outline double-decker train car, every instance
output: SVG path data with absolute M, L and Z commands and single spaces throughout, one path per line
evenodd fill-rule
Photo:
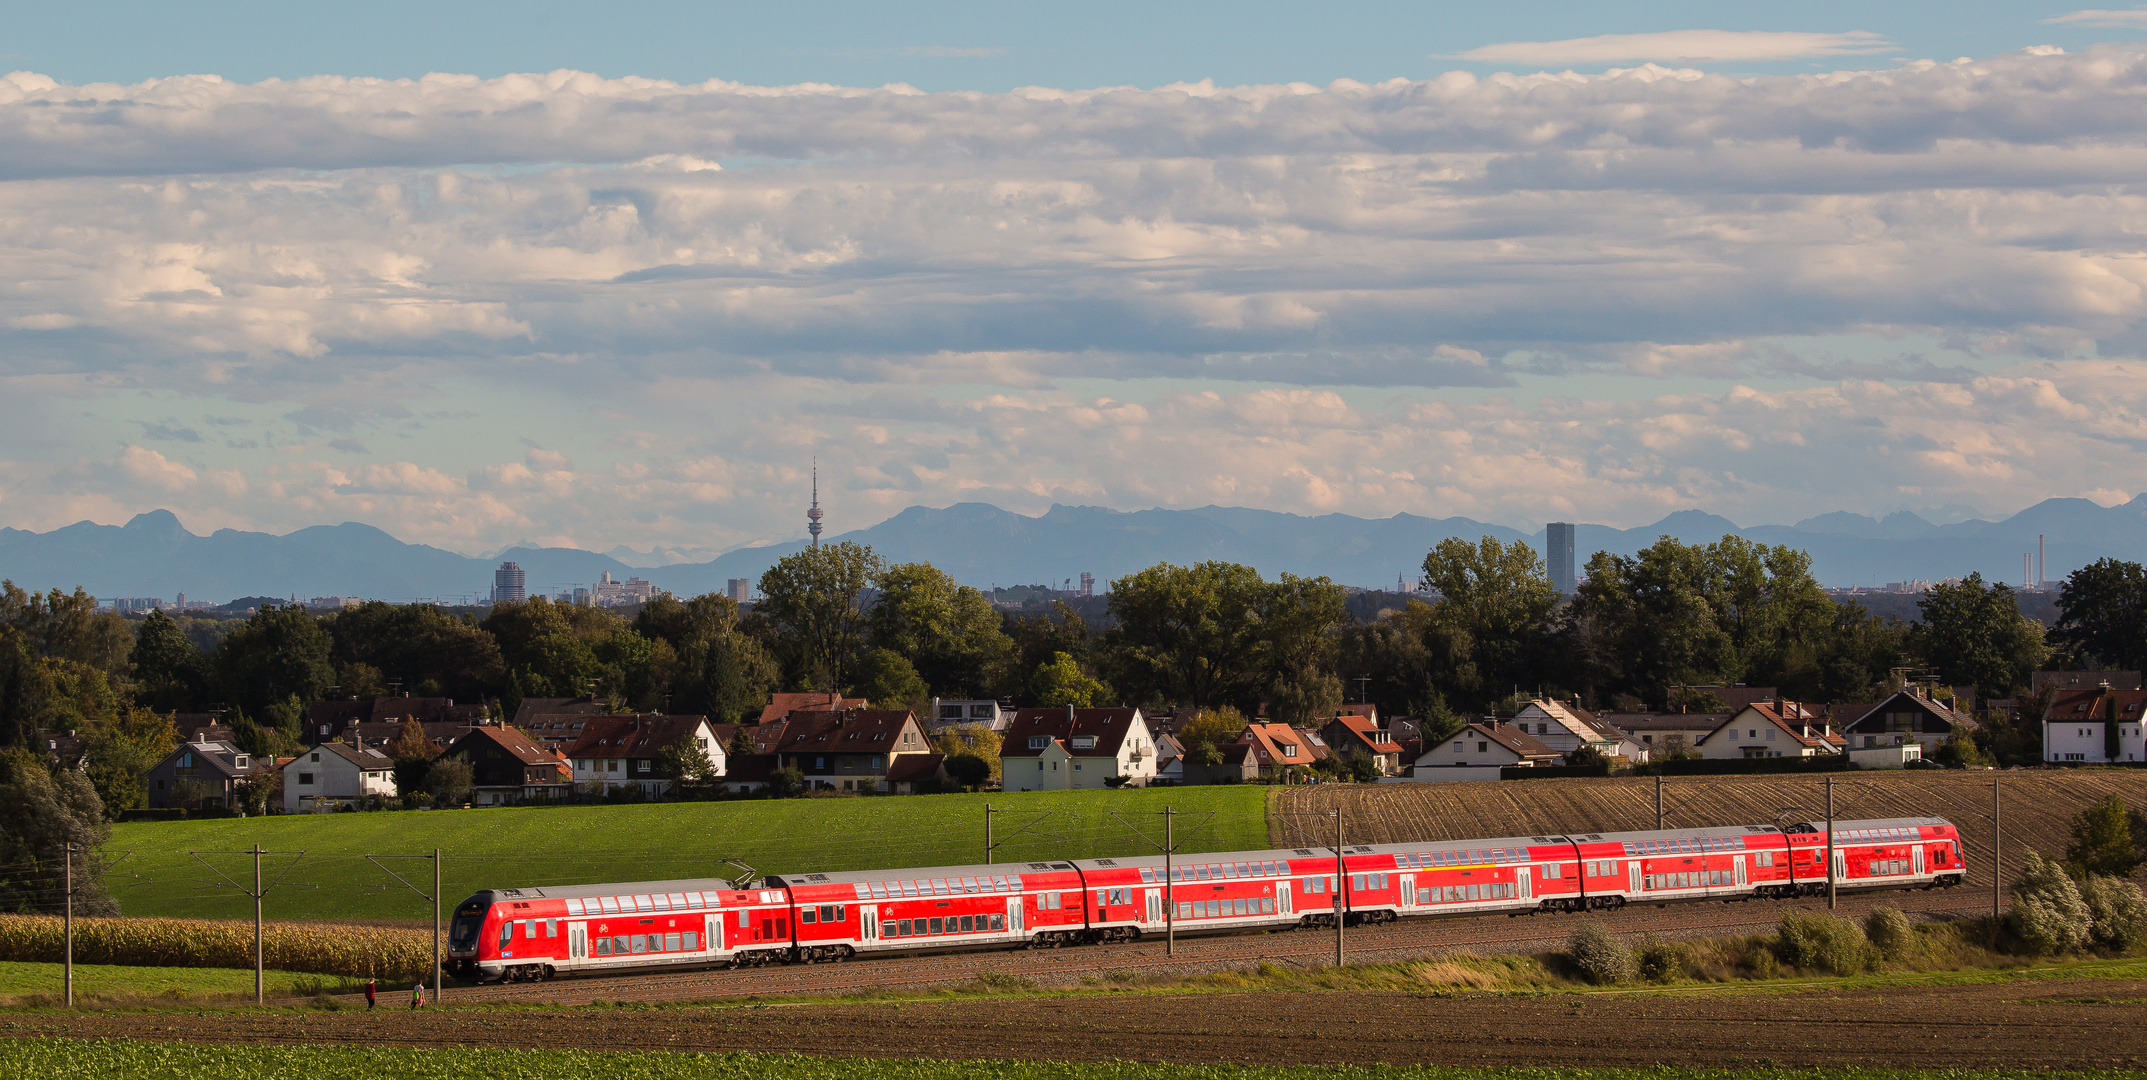
M 776 875 L 742 885 L 717 879 L 480 891 L 456 907 L 445 966 L 458 979 L 489 982 L 594 972 L 843 960 L 855 955 L 960 949 L 1033 948 L 1133 940 L 1169 929 L 1185 935 L 1388 922 L 1396 919 L 1602 910 L 1631 904 L 1783 898 L 1824 893 L 1829 879 L 1825 825 L 1743 826 L 1349 846 L 1340 851 L 1307 848 L 1014 864 Z M 1939 817 L 1834 822 L 1832 880 L 1837 891 L 1951 887 L 1966 875 L 1957 829 Z

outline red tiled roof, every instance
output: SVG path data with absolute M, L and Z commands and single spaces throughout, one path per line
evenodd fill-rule
M 653 758 L 665 748 L 685 738 L 693 737 L 706 719 L 700 716 L 623 715 L 590 716 L 578 737 L 561 751 L 570 758 Z
M 760 715 L 758 723 L 766 724 L 784 719 L 794 712 L 805 711 L 836 711 L 865 708 L 869 703 L 865 698 L 846 698 L 830 691 L 776 693 Z
M 782 734 L 769 749 L 778 753 L 845 752 L 886 754 L 903 750 L 899 737 L 904 728 L 915 723 L 914 714 L 908 710 L 877 710 L 857 709 L 845 711 L 796 711 L 791 713 Z M 916 743 L 910 749 L 928 748 L 929 743 Z
M 890 784 L 901 782 L 915 782 L 937 777 L 945 759 L 943 754 L 903 754 L 890 760 L 885 780 Z
M 1116 758 L 1125 739 L 1142 713 L 1136 708 L 1091 708 L 1087 709 L 1044 708 L 1017 710 L 1003 737 L 1001 758 L 1038 756 L 1045 747 L 1030 745 L 1037 738 L 1063 742 L 1070 756 Z M 1092 736 L 1096 739 L 1093 746 L 1076 746 L 1076 740 Z
M 1374 754 L 1399 754 L 1402 750 L 1386 730 L 1378 727 L 1369 717 L 1351 714 L 1340 714 L 1335 719 L 1334 724 L 1350 733 Z
M 472 728 L 447 749 L 449 754 L 473 740 L 484 740 L 494 743 L 527 765 L 557 765 L 560 759 L 553 753 L 543 748 L 540 743 L 516 727 L 488 725 Z
M 1559 752 L 1530 735 L 1521 731 L 1513 724 L 1491 723 L 1470 723 L 1466 729 L 1477 737 L 1496 742 L 1524 758 L 1559 757 Z
M 1307 739 L 1306 734 L 1285 723 L 1257 723 L 1249 723 L 1239 741 L 1258 748 L 1259 760 L 1262 765 L 1308 765 L 1327 756 L 1326 748 Z M 1295 756 L 1284 753 L 1284 746 L 1294 745 L 1300 748 Z

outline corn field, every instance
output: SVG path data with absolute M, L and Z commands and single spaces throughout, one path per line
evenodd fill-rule
M 417 979 L 429 973 L 432 951 L 431 930 L 324 923 L 265 923 L 263 930 L 263 959 L 265 968 L 300 973 L 389 980 Z M 77 918 L 74 922 L 74 959 L 76 963 L 163 967 L 251 968 L 254 963 L 253 925 L 249 922 L 158 918 Z M 0 915 L 0 961 L 58 963 L 64 958 L 64 921 L 56 916 Z

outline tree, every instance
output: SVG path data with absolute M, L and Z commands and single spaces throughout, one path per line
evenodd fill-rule
M 1039 695 L 1030 681 L 1038 670 L 1061 653 L 1068 655 L 1082 672 L 1094 676 L 1093 640 L 1084 619 L 1064 600 L 1054 600 L 1051 614 L 1033 617 L 1016 617 L 1007 627 L 1016 651 L 1003 669 L 996 687 L 999 696 L 1008 696 L 1034 702 Z
M 806 792 L 806 780 L 802 771 L 794 767 L 786 767 L 770 772 L 766 785 L 766 790 L 771 797 L 780 798 L 796 797 Z
M 1129 701 L 1178 701 L 1200 706 L 1227 704 L 1249 709 L 1280 685 L 1290 690 L 1298 701 L 1316 701 L 1320 688 L 1307 685 L 1331 659 L 1331 638 L 1347 614 L 1340 589 L 1325 578 L 1300 578 L 1286 574 L 1270 585 L 1250 566 L 1210 561 L 1187 568 L 1164 563 L 1113 582 L 1108 603 L 1117 624 L 1105 635 L 1112 683 Z
M 950 759 L 960 756 L 974 757 L 986 764 L 986 778 L 995 781 L 1001 779 L 1001 752 L 1003 741 L 999 733 L 982 724 L 957 724 L 942 730 L 934 741 L 934 750 Z
M 1483 703 L 1509 687 L 1531 677 L 1548 637 L 1556 597 L 1540 557 L 1523 541 L 1508 545 L 1486 534 L 1475 545 L 1458 538 L 1443 539 L 1428 552 L 1422 565 L 1425 587 L 1439 595 L 1430 612 L 1433 623 L 1465 641 L 1466 662 L 1445 671 L 1441 683 L 1468 701 Z
M 993 772 L 992 764 L 974 754 L 962 753 L 946 757 L 942 766 L 950 778 L 963 787 L 972 791 L 979 790 Z
M 1911 630 L 1911 646 L 1951 684 L 1973 683 L 1992 696 L 2004 696 L 2027 685 L 2047 653 L 2040 625 L 2021 616 L 2011 588 L 2002 582 L 1986 584 L 1978 572 L 1957 584 L 1932 585 L 1918 601 L 1920 620 Z
M 678 781 L 705 781 L 714 774 L 715 768 L 710 756 L 699 740 L 694 738 L 681 738 L 660 749 L 656 761 L 658 776 Z
M 499 642 L 473 618 L 456 616 L 429 602 L 398 605 L 374 601 L 343 610 L 327 620 L 340 692 L 346 697 L 369 697 L 387 693 L 391 683 L 417 696 L 447 696 L 462 700 L 479 700 L 503 687 L 507 670 Z
M 2072 818 L 2071 841 L 2065 853 L 2065 869 L 2078 880 L 2095 874 L 2128 879 L 2147 859 L 2147 850 L 2142 850 L 2142 838 L 2133 833 L 2133 816 L 2119 797 L 2111 795 Z
M 1360 693 L 1363 700 L 1377 706 L 1383 716 L 1422 715 L 1443 698 L 1433 679 L 1434 657 L 1426 641 L 1432 622 L 1432 607 L 1423 601 L 1411 599 L 1403 609 L 1383 609 L 1369 622 L 1356 622 L 1343 626 L 1338 635 L 1336 669 L 1341 678 Z
M 2053 642 L 2068 645 L 2090 657 L 2098 668 L 2147 669 L 2147 570 L 2138 563 L 2105 558 L 2071 573 L 2061 587 L 2058 603 L 2060 615 L 2049 636 Z
M 763 598 L 756 610 L 779 629 L 788 648 L 792 683 L 831 690 L 844 685 L 849 667 L 860 648 L 867 619 L 858 602 L 864 590 L 886 572 L 885 562 L 869 548 L 849 541 L 806 549 L 780 560 L 761 576 L 760 585 Z
M 424 789 L 426 777 L 439 750 L 426 735 L 422 724 L 413 717 L 406 717 L 396 739 L 387 746 L 384 751 L 394 762 L 394 777 L 399 795 L 407 798 Z
M 283 792 L 283 772 L 279 769 L 267 768 L 253 772 L 235 782 L 238 809 L 250 816 L 262 816 L 270 813 L 272 808 L 281 804 Z
M 647 603 L 634 621 L 634 631 L 670 649 L 670 656 L 657 661 L 657 679 L 670 697 L 673 712 L 706 715 L 719 722 L 737 723 L 763 706 L 782 675 L 774 658 L 742 625 L 737 604 L 725 596 L 707 594 L 683 602 L 664 594 Z
M 1382 774 L 1379 764 L 1370 755 L 1359 749 L 1347 755 L 1344 763 L 1351 778 L 1358 783 L 1369 783 L 1377 781 Z
M 201 653 L 176 622 L 160 609 L 154 609 L 144 618 L 136 629 L 130 664 L 138 702 L 151 708 L 174 711 L 198 705 L 206 686 Z
M 432 762 L 426 773 L 424 789 L 432 795 L 435 806 L 451 806 L 467 803 L 474 791 L 474 774 L 470 763 L 457 758 L 443 757 Z
M 108 674 L 125 676 L 135 638 L 123 618 L 115 613 L 98 611 L 95 599 L 78 586 L 71 595 L 55 588 L 45 594 L 27 593 L 9 581 L 0 581 L 0 622 L 24 634 L 31 651 L 42 657 L 62 659 L 93 667 Z
M 1571 767 L 1593 767 L 1602 765 L 1609 760 L 1598 747 L 1582 744 L 1564 755 L 1564 764 Z
M 756 749 L 749 730 L 745 725 L 738 725 L 725 749 L 727 758 L 733 761 L 755 753 Z
M 85 731 L 86 774 L 106 811 L 114 816 L 146 805 L 145 775 L 180 743 L 173 718 L 138 706 L 117 712 Z
M 65 902 L 62 884 L 68 845 L 74 845 L 75 911 L 77 915 L 118 915 L 120 906 L 103 890 L 104 863 L 99 850 L 112 831 L 102 804 L 88 778 L 71 769 L 55 775 L 47 771 L 41 754 L 18 746 L 0 757 L 0 911 L 59 914 Z
M 930 691 L 914 666 L 901 654 L 885 648 L 873 648 L 865 651 L 854 666 L 854 681 L 851 692 L 866 699 L 874 708 L 887 709 L 909 708 L 930 698 Z
M 288 606 L 265 605 L 224 640 L 215 659 L 216 676 L 225 699 L 257 714 L 265 711 L 268 706 L 294 697 L 303 702 L 321 699 L 334 680 L 329 637 L 316 618 L 296 604 Z
M 1730 711 L 1729 706 L 1711 690 L 1693 687 L 1678 687 L 1669 694 L 1667 701 L 1667 709 L 1672 712 L 1717 713 Z
M 1015 649 L 1013 641 L 1002 631 L 1003 619 L 979 590 L 956 583 L 949 575 L 923 562 L 891 565 L 875 580 L 879 591 L 868 618 L 869 638 L 875 646 L 892 650 L 908 659 L 925 682 L 943 696 L 966 697 L 984 693 L 992 670 Z
M 1190 755 L 1203 746 L 1219 747 L 1237 742 L 1247 728 L 1247 722 L 1242 713 L 1229 705 L 1216 708 L 1204 709 L 1189 722 L 1182 726 L 1177 735 L 1178 740 Z M 1215 761 L 1207 764 L 1219 764 L 1221 760 L 1219 750 Z
M 1067 706 L 1089 709 L 1110 698 L 1109 688 L 1083 671 L 1070 654 L 1058 651 L 1050 660 L 1038 665 L 1029 682 L 1032 706 L 1042 708 L 1061 708 Z

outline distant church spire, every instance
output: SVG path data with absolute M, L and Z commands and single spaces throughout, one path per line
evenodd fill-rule
M 815 457 L 812 473 L 812 502 L 807 514 L 808 520 L 808 529 L 811 539 L 811 546 L 817 548 L 823 526 L 821 522 L 823 511 L 819 508 L 817 494 L 817 461 Z

